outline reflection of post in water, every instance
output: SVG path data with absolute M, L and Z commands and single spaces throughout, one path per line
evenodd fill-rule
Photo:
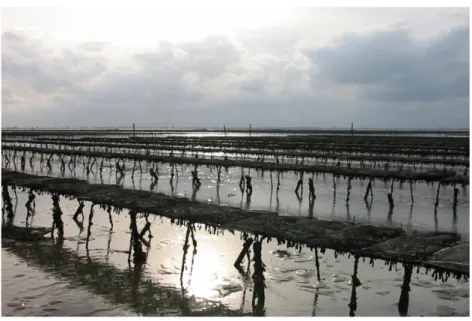
M 234 266 L 241 274 L 243 271 L 240 266 L 243 260 L 245 255 L 248 257 L 248 261 L 250 262 L 250 247 L 253 243 L 254 240 L 251 238 L 247 238 L 244 243 L 243 248 L 240 253 L 234 264 Z
M 350 200 L 350 192 L 352 188 L 351 182 L 352 178 L 350 177 L 348 178 L 347 189 L 347 193 L 346 202 L 347 204 Z
M 133 305 L 137 306 L 138 305 L 139 305 L 138 301 L 141 300 L 140 294 L 138 290 L 141 283 L 143 271 L 145 265 L 141 264 L 135 264 L 132 269 L 129 265 L 129 267 L 128 274 L 131 280 L 131 284 L 130 295 L 132 301 L 133 299 Z
M 148 232 L 149 242 L 153 237 L 151 233 L 151 228 L 150 230 L 151 223 L 149 221 L 148 216 L 149 218 L 149 213 L 145 213 L 144 215 L 146 223 L 144 228 L 143 229 L 140 234 L 140 238 L 142 238 L 146 232 L 146 231 Z
M 392 224 L 393 211 L 393 207 L 389 207 L 387 218 L 387 222 L 390 224 Z
M 240 190 L 242 194 L 243 194 L 243 193 L 245 189 L 245 181 L 244 172 L 244 168 L 241 168 L 241 175 L 239 185 Z
M 35 155 L 35 152 L 33 152 L 29 160 L 30 167 L 33 172 L 34 170 L 34 164 L 35 164 L 33 160 Z
M 107 210 L 107 212 L 109 216 L 110 227 L 110 231 L 114 230 L 113 229 L 113 223 L 111 211 L 111 205 L 108 205 Z
M 413 207 L 413 202 L 410 207 L 409 217 L 408 218 L 407 225 L 407 229 L 410 230 L 412 229 L 412 223 Z
M 217 203 L 220 204 L 220 196 L 219 192 L 220 188 L 220 181 L 221 169 L 221 165 L 216 167 L 218 168 L 218 176 L 217 178 L 216 189 Z
M 403 268 L 404 266 L 404 276 L 401 293 L 398 305 L 399 316 L 408 316 L 409 296 L 410 288 L 410 284 L 413 268 L 413 264 L 409 263 L 404 263 Z
M 84 218 L 83 210 L 85 206 L 84 200 L 80 200 L 80 199 L 78 200 L 79 206 L 76 211 L 73 217 L 73 220 L 76 221 L 78 221 L 77 220 L 79 213 L 82 217 L 82 221 Z
M 355 313 L 357 309 L 357 297 L 356 288 L 361 285 L 361 283 L 357 277 L 358 267 L 359 256 L 356 255 L 354 261 L 354 272 L 352 276 L 351 283 L 352 281 L 351 299 L 350 303 L 348 305 L 350 309 L 350 313 L 348 314 L 352 317 L 355 316 Z
M 16 187 L 14 186 L 12 186 L 12 189 L 14 193 L 15 197 L 15 199 L 18 199 L 17 190 L 16 192 Z M 15 212 L 16 214 L 16 211 Z
M 436 195 L 435 206 L 435 210 L 436 210 L 439 204 L 439 197 L 441 184 L 442 183 L 438 182 L 438 186 Z
M 132 178 L 131 179 L 133 190 L 136 190 L 136 187 L 134 179 L 134 175 L 130 177 Z
M 297 198 L 301 198 L 300 197 L 299 195 L 303 196 L 303 171 L 301 171 L 300 174 L 299 181 L 298 179 L 297 185 L 295 190 L 295 194 L 297 194 Z M 301 191 L 301 194 L 298 192 Z
M 169 182 L 171 190 L 171 195 L 174 196 L 174 192 L 175 190 L 173 182 L 173 177 L 174 173 L 173 172 L 173 166 L 172 169 L 171 178 Z
M 438 222 L 437 211 L 437 207 L 435 207 L 434 210 L 434 216 L 435 230 L 436 234 L 438 231 Z
M 149 248 L 149 243 L 144 240 L 143 237 L 144 233 L 149 229 L 150 224 L 147 223 L 141 232 L 141 233 L 138 232 L 137 223 L 136 221 L 137 215 L 136 211 L 130 210 L 129 212 L 131 224 L 130 222 L 131 239 L 133 254 L 133 263 L 136 265 L 144 263 L 147 257 L 146 253 L 143 252 L 142 247 L 142 242 Z
M 87 258 L 89 258 L 89 242 L 91 234 L 91 228 L 93 224 L 93 222 L 94 208 L 95 204 L 92 204 L 90 208 L 90 212 L 89 215 L 87 232 L 86 243 L 86 248 Z
M 108 264 L 110 251 L 111 247 L 111 244 L 113 232 L 110 230 L 109 232 L 107 244 L 107 250 L 105 258 L 105 259 Z
M 366 206 L 368 219 L 370 222 L 371 218 L 372 205 L 373 203 L 373 198 L 371 198 L 370 201 L 369 201 L 365 199 L 364 200 Z
M 264 237 L 260 240 L 256 239 L 253 245 L 253 250 L 254 272 L 252 276 L 254 285 L 252 302 L 253 312 L 254 316 L 263 316 L 265 313 L 265 278 L 263 273 L 265 272 L 265 265 L 262 260 L 262 244 Z
M 313 214 L 315 200 L 314 198 L 310 198 L 309 201 L 309 215 L 308 215 L 311 219 L 314 215 L 314 212 Z
M 278 215 L 279 211 L 280 203 L 279 198 L 277 193 L 276 195 L 276 204 L 275 211 Z
M 246 295 L 247 289 L 250 284 L 250 277 L 249 279 L 250 271 L 250 260 L 248 260 L 247 268 L 245 272 L 244 271 L 239 265 L 238 272 L 240 272 L 243 276 L 244 274 L 244 282 L 242 298 L 240 307 L 239 309 L 240 313 L 243 313 L 246 299 Z
M 452 232 L 456 234 L 457 234 L 457 208 L 455 207 L 453 207 L 453 211 L 452 226 Z
M 276 197 L 278 200 L 278 196 L 280 188 L 280 178 L 281 172 L 280 169 L 277 173 L 277 182 Z
M 4 216 L 5 210 L 7 214 L 7 217 L 6 226 L 10 226 L 13 225 L 14 213 L 13 208 L 12 199 L 9 194 L 8 187 L 5 183 L 2 187 L 3 206 L 2 211 L 3 220 L 5 221 Z
M 151 179 L 150 190 L 150 191 L 154 191 L 155 189 L 157 190 L 158 179 Z
M 51 233 L 52 238 L 54 238 L 54 229 L 57 228 L 59 235 L 58 233 L 59 238 L 62 238 L 64 234 L 63 226 L 63 222 L 61 217 L 63 213 L 60 207 L 59 202 L 60 199 L 58 194 L 54 194 L 52 197 L 53 203 L 53 210 L 52 208 L 53 214 L 53 223 Z
M 195 235 L 196 229 L 194 224 L 191 224 L 190 229 L 190 234 L 191 236 L 194 249 L 192 255 L 190 271 L 189 275 L 188 286 L 190 286 L 193 272 L 194 260 L 197 253 L 197 242 L 195 238 Z
M 192 188 L 192 197 L 191 199 L 192 201 L 196 201 L 196 195 L 200 188 L 200 186 L 198 185 L 193 185 Z
M 83 209 L 85 205 L 83 200 L 78 200 L 79 204 L 79 206 L 76 211 L 73 217 L 73 221 L 75 222 L 79 229 L 79 237 L 80 239 L 80 235 L 83 230 L 83 226 L 84 218 Z M 80 222 L 78 219 L 79 213 L 82 217 L 82 219 Z
M 300 194 L 296 189 L 295 194 L 296 196 L 300 206 L 301 206 L 302 200 L 303 202 L 303 198 L 302 194 Z
M 25 155 L 26 151 L 24 151 L 21 157 L 21 170 L 24 171 L 25 169 Z
M 27 210 L 26 222 L 26 226 L 28 229 L 29 224 L 29 220 L 35 213 L 34 208 L 35 210 L 35 196 L 31 188 L 30 190 L 28 200 L 25 205 L 25 206 Z
M 186 256 L 189 246 L 188 241 L 189 243 L 189 238 L 191 231 L 190 223 L 188 223 L 187 228 L 186 235 L 183 247 L 183 253 L 181 269 L 180 277 L 181 291 L 182 297 L 186 296 L 185 295 L 185 292 L 183 284 L 183 276 L 185 267 L 186 257 Z
M 316 311 L 318 303 L 319 292 L 317 291 L 316 290 L 313 304 L 312 312 L 312 316 L 316 316 Z
M 373 199 L 372 183 L 372 179 L 369 179 L 369 183 L 368 183 L 364 197 L 364 199 L 366 202 L 367 204 L 367 200 L 370 193 L 371 199 L 371 204 Z
M 249 210 L 250 208 L 251 203 L 251 199 L 252 193 L 247 193 L 246 197 L 246 201 L 245 210 Z
M 456 209 L 457 207 L 458 199 L 459 189 L 456 188 L 456 184 L 454 184 L 453 189 L 454 193 L 453 200 L 453 208 Z
M 317 274 L 317 281 L 320 282 L 321 282 L 320 267 L 318 253 L 318 247 L 315 247 L 315 262 Z M 323 250 L 322 252 L 324 253 Z

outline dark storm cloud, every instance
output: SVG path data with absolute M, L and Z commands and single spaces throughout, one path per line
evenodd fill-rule
M 407 29 L 384 31 L 366 35 L 352 34 L 345 35 L 333 46 L 307 51 L 307 55 L 311 58 L 318 70 L 313 77 L 337 84 L 361 85 L 363 97 L 370 100 L 399 102 L 418 101 L 434 101 L 469 97 L 469 28 L 455 28 L 445 35 L 432 41 L 422 42 L 413 39 Z

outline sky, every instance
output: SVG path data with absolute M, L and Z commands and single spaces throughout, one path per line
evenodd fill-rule
M 254 127 L 298 127 L 349 128 L 351 122 L 358 128 L 469 128 L 469 8 L 296 8 L 280 7 L 253 8 L 91 8 L 2 8 L 2 127 L 62 127 L 131 126 L 134 122 L 137 127 L 172 126 L 177 127 L 238 127 L 250 124 Z

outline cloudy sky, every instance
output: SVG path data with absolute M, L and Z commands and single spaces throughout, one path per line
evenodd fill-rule
M 9 8 L 2 10 L 2 126 L 128 126 L 134 121 L 138 126 L 223 126 L 262 126 L 349 127 L 352 120 L 358 128 L 469 128 L 469 9 L 445 8 L 229 8 L 149 9 L 85 9 Z

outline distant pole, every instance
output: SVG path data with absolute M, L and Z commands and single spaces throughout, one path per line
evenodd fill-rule
M 133 136 L 135 136 L 135 125 L 133 122 Z
M 351 136 L 353 136 L 353 124 L 351 121 Z
M 251 124 L 249 124 L 249 135 L 251 138 Z
M 224 134 L 226 138 L 226 132 L 225 123 L 224 125 Z

